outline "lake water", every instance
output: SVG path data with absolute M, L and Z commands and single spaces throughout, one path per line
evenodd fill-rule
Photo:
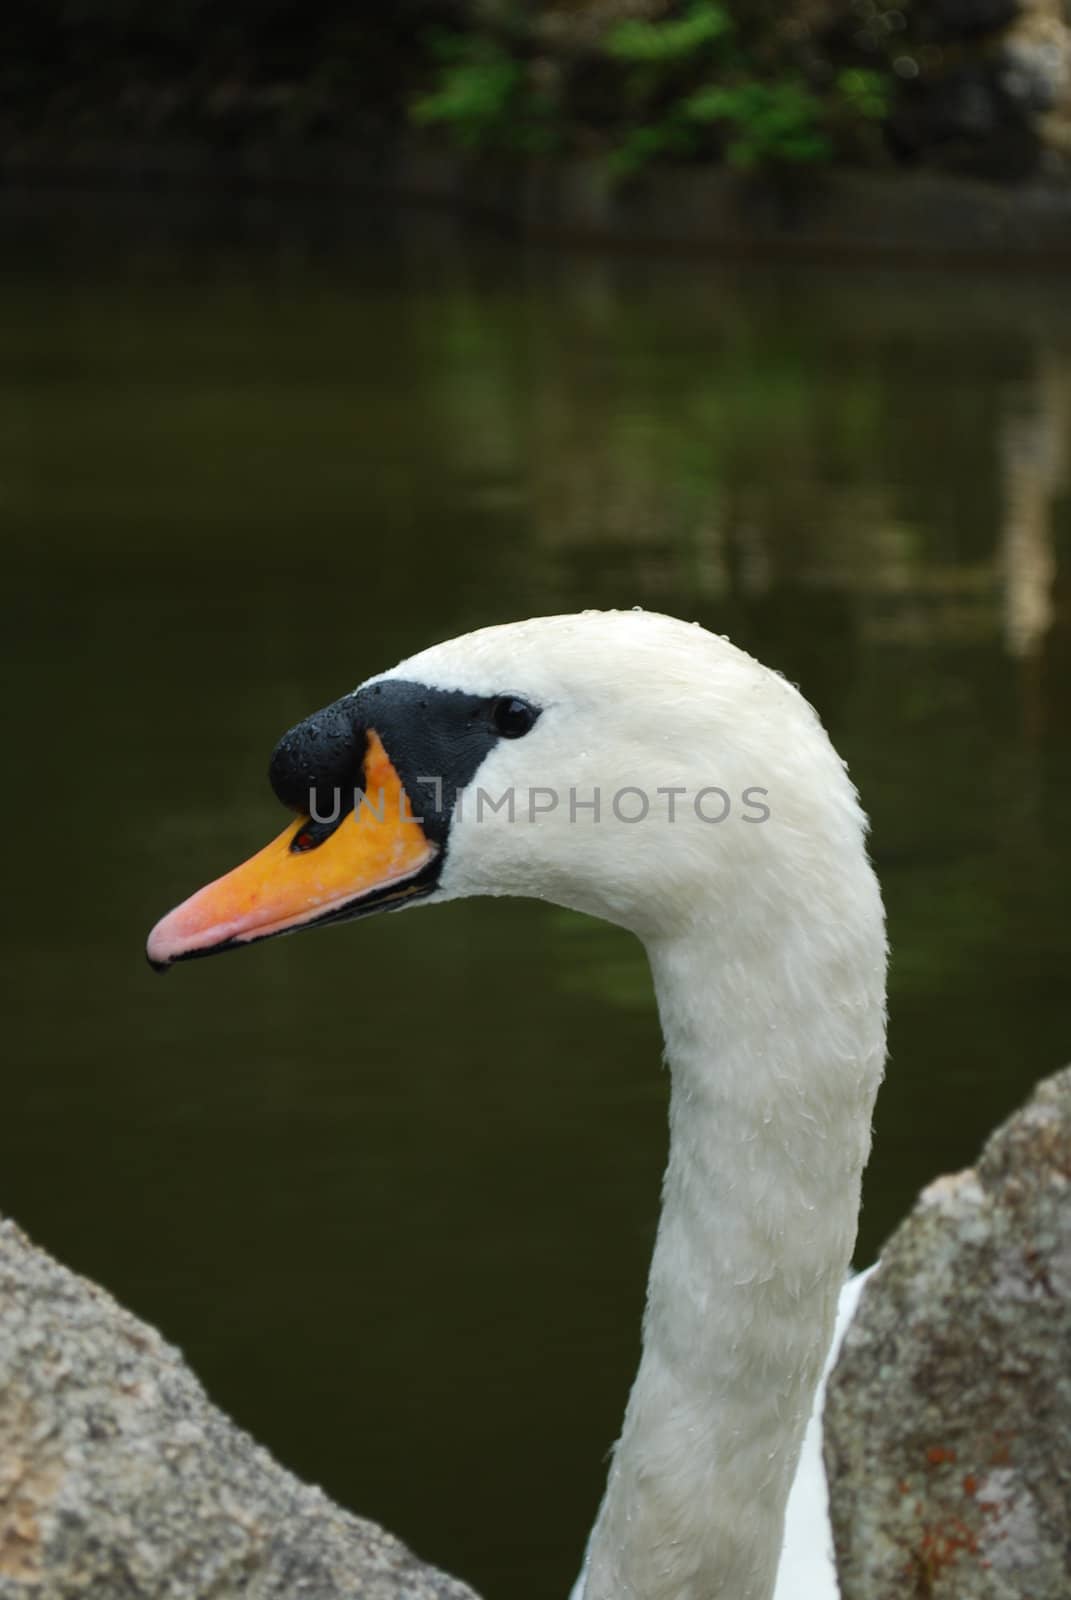
M 265 761 L 284 727 L 425 642 L 519 615 L 636 603 L 698 619 L 782 669 L 819 707 L 868 805 L 892 931 L 891 1056 L 867 1182 L 859 1259 L 870 1258 L 930 1176 L 969 1162 L 989 1129 L 1071 1053 L 1067 928 L 1071 891 L 1071 303 L 1060 279 L 569 254 L 462 235 L 440 218 L 353 215 L 354 201 L 10 197 L 0 219 L 0 509 L 6 553 L 7 894 L 2 943 L 9 1062 L 0 1137 L 0 1207 L 59 1257 L 102 1283 L 181 1346 L 218 1401 L 300 1473 L 501 1600 L 563 1595 L 576 1569 L 632 1374 L 664 1152 L 666 1082 L 644 960 L 627 935 L 532 903 L 475 902 L 347 927 L 153 978 L 141 954 L 146 930 L 164 909 L 278 831 Z

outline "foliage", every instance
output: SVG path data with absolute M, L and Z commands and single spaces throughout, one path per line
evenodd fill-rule
M 762 165 L 811 163 L 832 158 L 834 142 L 823 127 L 824 106 L 819 97 L 791 80 L 767 84 L 752 79 L 729 87 L 707 86 L 677 103 L 660 126 L 635 130 L 612 156 L 612 169 L 620 176 L 636 171 L 651 156 L 674 151 L 695 151 L 698 146 L 698 130 L 711 124 L 726 128 L 724 155 L 729 164 L 745 170 Z
M 713 41 L 731 34 L 734 30 L 733 20 L 725 7 L 710 0 L 694 0 L 683 17 L 657 21 L 634 19 L 624 20 L 613 26 L 606 37 L 605 48 L 609 55 L 625 62 L 663 65 L 688 58 Z
M 844 105 L 864 120 L 882 121 L 888 114 L 891 108 L 891 84 L 887 74 L 871 69 L 855 68 L 841 71 L 836 77 L 836 89 Z
M 523 75 L 521 65 L 493 40 L 477 37 L 469 39 L 437 35 L 431 47 L 443 62 L 436 91 L 413 101 L 412 118 L 419 125 L 441 121 L 450 125 L 463 147 L 474 148 L 505 135 Z
M 803 163 L 830 159 L 833 153 L 833 141 L 823 127 L 824 103 L 809 90 L 790 80 L 768 84 L 753 80 L 731 88 L 709 88 L 694 95 L 686 102 L 686 114 L 695 121 L 723 122 L 733 130 L 725 152 L 730 163 L 746 169 L 767 162 Z
M 532 88 L 524 63 L 493 37 L 435 32 L 427 42 L 440 64 L 436 90 L 413 101 L 409 113 L 417 125 L 444 123 L 462 148 L 469 151 L 494 149 L 538 153 L 551 149 L 556 137 L 551 97 Z
M 691 156 L 695 154 L 697 143 L 694 132 L 681 119 L 670 117 L 656 123 L 639 125 L 627 131 L 609 156 L 608 165 L 611 176 L 621 179 L 634 175 L 651 162 L 663 156 Z
M 886 72 L 858 64 L 824 69 L 818 81 L 807 74 L 814 57 L 800 58 L 779 46 L 777 21 L 758 22 L 754 10 L 716 0 L 689 0 L 659 17 L 618 19 L 582 48 L 554 49 L 531 16 L 514 7 L 507 22 L 438 35 L 430 44 L 438 63 L 431 89 L 412 103 L 411 116 L 417 124 L 441 123 L 464 150 L 543 151 L 558 148 L 604 149 L 611 175 L 624 180 L 659 161 L 716 161 L 746 170 L 828 162 L 840 152 L 858 153 L 889 111 L 891 81 Z M 554 94 L 534 85 L 553 83 Z

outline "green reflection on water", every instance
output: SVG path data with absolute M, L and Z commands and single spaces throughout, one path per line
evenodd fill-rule
M 577 1563 L 630 1380 L 664 1149 L 665 1074 L 642 954 L 623 934 L 536 905 L 484 902 L 380 920 L 153 978 L 141 962 L 143 933 L 162 910 L 278 828 L 263 768 L 280 729 L 413 648 L 488 621 L 582 606 L 648 604 L 725 631 L 800 683 L 826 719 L 870 809 L 893 940 L 891 1072 L 880 1105 L 859 1254 L 868 1258 L 929 1176 L 969 1160 L 986 1130 L 1068 1053 L 1065 926 L 1071 886 L 1067 457 L 1071 412 L 1071 316 L 1055 282 L 589 258 L 461 240 L 444 224 L 276 211 L 264 201 L 214 208 L 48 197 L 14 203 L 2 219 L 0 489 L 8 569 L 8 915 L 3 936 L 12 1067 L 0 1143 L 4 1208 L 67 1261 L 98 1278 L 182 1345 L 215 1396 L 291 1465 L 493 1595 L 529 1600 L 564 1591 Z

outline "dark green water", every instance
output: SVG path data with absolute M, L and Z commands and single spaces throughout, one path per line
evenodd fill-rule
M 6 555 L 6 892 L 1 966 L 9 985 L 0 1206 L 64 1260 L 102 1282 L 182 1346 L 216 1398 L 290 1465 L 497 1599 L 562 1595 L 575 1571 L 631 1376 L 664 1149 L 665 1081 L 644 962 L 626 935 L 528 903 L 469 903 L 319 933 L 154 979 L 141 957 L 146 929 L 175 900 L 270 837 L 281 822 L 263 775 L 273 740 L 292 721 L 429 640 L 518 615 L 614 604 L 665 608 L 727 633 L 799 682 L 825 717 L 870 809 L 893 938 L 891 1058 L 867 1189 L 859 1258 L 870 1257 L 928 1177 L 967 1162 L 990 1127 L 1071 1052 L 1067 965 L 1071 788 L 1071 307 L 1061 280 L 764 267 L 526 252 L 422 220 L 351 220 L 253 205 L 21 197 L 3 212 L 0 260 L 0 512 Z

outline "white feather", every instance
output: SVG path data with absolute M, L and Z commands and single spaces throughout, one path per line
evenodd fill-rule
M 671 1073 L 670 1151 L 644 1321 L 641 1362 L 574 1600 L 770 1600 L 818 1600 L 835 1595 L 817 1415 L 810 1424 L 855 1236 L 861 1173 L 869 1149 L 871 1110 L 883 1069 L 885 944 L 881 899 L 865 850 L 865 820 L 851 782 L 811 707 L 794 687 L 721 638 L 674 619 L 637 611 L 547 618 L 486 630 L 433 647 L 385 674 L 482 694 L 519 693 L 543 707 L 530 735 L 495 745 L 470 786 L 452 828 L 438 897 L 521 893 L 580 909 L 629 928 L 643 940 L 650 960 Z M 476 791 L 526 793 L 535 786 L 558 793 L 561 804 L 541 815 L 477 812 Z M 714 825 L 664 791 L 715 787 L 732 797 L 735 809 Z M 641 824 L 614 815 L 608 798 L 627 786 L 645 791 L 651 808 Z M 764 790 L 769 819 L 750 823 L 734 803 L 748 789 Z M 570 811 L 567 796 L 589 798 L 597 787 L 604 798 L 600 820 Z

